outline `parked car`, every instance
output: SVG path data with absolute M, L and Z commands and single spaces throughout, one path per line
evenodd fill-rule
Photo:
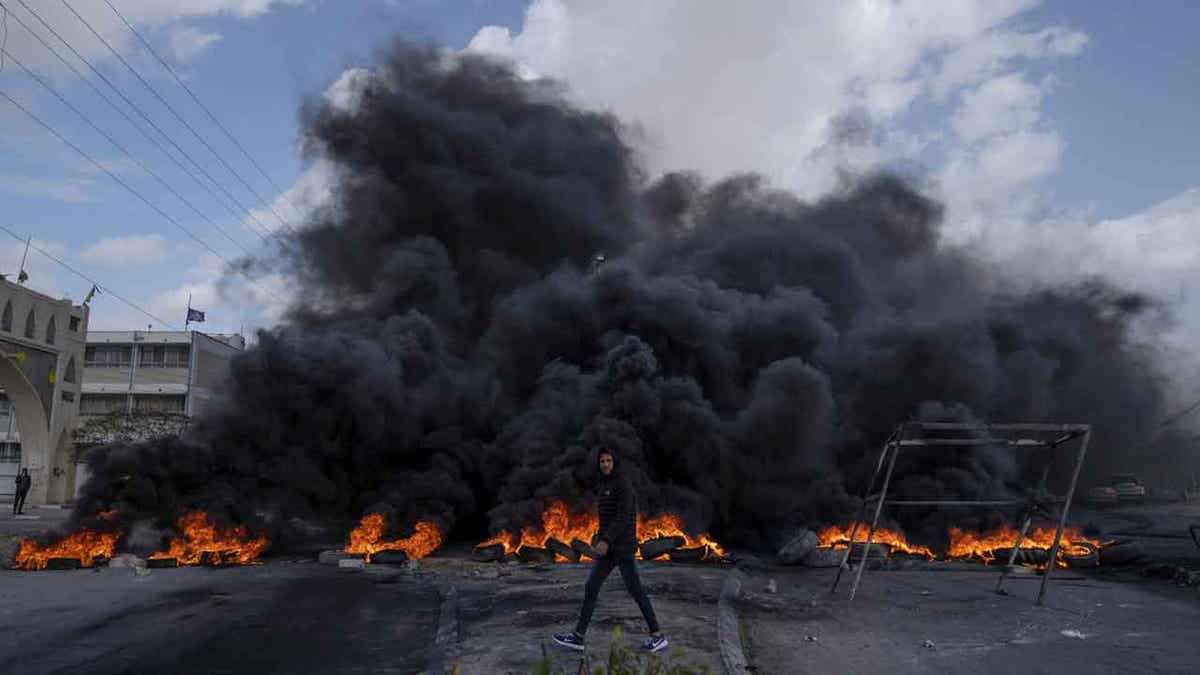
M 1185 501 L 1191 502 L 1200 501 L 1200 481 L 1193 478 L 1191 484 L 1185 489 L 1185 493 L 1184 495 Z M 1200 547 L 1200 539 L 1197 542 L 1198 547 Z
M 1110 485 L 1115 489 L 1119 502 L 1127 502 L 1144 503 L 1146 500 L 1147 492 L 1146 488 L 1140 479 L 1133 474 L 1115 474 L 1110 477 Z
M 1119 498 L 1116 489 L 1110 486 L 1098 486 L 1088 489 L 1086 496 L 1086 500 L 1092 504 L 1101 505 L 1115 505 L 1119 503 Z

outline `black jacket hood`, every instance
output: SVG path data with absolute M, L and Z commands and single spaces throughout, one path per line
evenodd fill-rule
M 618 477 L 622 472 L 622 463 L 618 454 L 610 448 L 601 447 L 597 451 L 595 457 L 595 463 L 596 469 L 599 474 L 601 482 L 609 481 Z M 613 459 L 613 471 L 607 476 L 600 471 L 599 464 L 599 459 L 601 454 L 609 454 Z

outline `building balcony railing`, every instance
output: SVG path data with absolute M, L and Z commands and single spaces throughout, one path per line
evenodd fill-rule
M 174 368 L 185 369 L 190 365 L 186 362 L 179 363 L 175 362 L 140 362 L 137 364 L 139 368 Z M 117 363 L 105 362 L 85 362 L 84 368 L 128 368 L 131 366 L 130 362 L 121 362 Z

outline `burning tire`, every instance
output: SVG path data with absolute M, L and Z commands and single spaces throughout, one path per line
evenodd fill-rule
M 1068 566 L 1075 569 L 1086 568 L 1090 568 L 1099 566 L 1099 555 L 1098 548 L 1091 543 L 1081 542 L 1075 545 L 1080 549 L 1086 549 L 1086 553 L 1082 551 L 1065 553 L 1063 557 Z
M 650 560 L 660 557 L 684 546 L 686 541 L 683 537 L 675 536 L 663 537 L 648 540 L 642 543 L 639 548 L 643 559 Z
M 526 563 L 531 563 L 554 562 L 554 554 L 550 549 L 528 546 L 523 546 L 518 550 L 517 555 L 520 561 Z
M 501 560 L 505 553 L 503 544 L 496 544 L 487 546 L 478 546 L 474 548 L 471 555 L 471 559 L 478 562 L 495 562 Z
M 557 556 L 561 556 L 569 562 L 578 562 L 580 558 L 580 553 L 561 541 L 551 538 L 546 541 L 546 548 L 551 551 Z
M 700 562 L 704 560 L 708 557 L 709 550 L 707 546 L 689 548 L 679 548 L 670 552 L 668 556 L 671 562 L 681 562 L 685 563 Z
M 592 559 L 597 558 L 597 555 L 592 546 L 588 543 L 578 539 L 574 539 L 570 545 L 571 549 L 580 554 L 580 556 Z
M 850 562 L 857 562 L 863 558 L 864 551 L 867 551 L 867 559 L 886 558 L 889 556 L 891 548 L 887 545 L 873 542 L 868 552 L 866 542 L 855 541 L 851 547 L 851 551 Z
M 390 549 L 377 552 L 371 558 L 371 563 L 376 564 L 402 564 L 408 561 L 408 555 L 402 550 L 392 550 Z
M 1125 565 L 1130 564 L 1142 557 L 1144 553 L 1140 544 L 1136 542 L 1121 542 L 1102 547 L 1099 551 L 1099 563 L 1104 566 L 1117 565 Z
M 814 549 L 802 560 L 802 564 L 807 567 L 817 568 L 836 567 L 840 565 L 845 554 L 845 549 L 836 549 L 828 547 L 819 547 Z
M 1049 553 L 1047 549 L 1036 547 L 1022 547 L 1013 561 L 1013 565 L 1042 565 L 1046 564 L 1049 558 Z M 1013 548 L 1000 548 L 992 551 L 993 559 L 991 564 L 1000 565 L 1004 565 L 1008 564 L 1009 559 L 1012 554 Z

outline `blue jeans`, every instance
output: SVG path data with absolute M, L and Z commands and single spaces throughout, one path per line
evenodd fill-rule
M 594 610 L 599 591 L 601 586 L 614 567 L 618 567 L 627 589 L 639 607 L 647 623 L 650 633 L 655 634 L 659 632 L 659 626 L 649 599 L 641 584 L 633 553 L 618 555 L 610 554 L 595 561 L 586 583 L 584 601 L 575 631 L 580 636 L 585 635 Z

